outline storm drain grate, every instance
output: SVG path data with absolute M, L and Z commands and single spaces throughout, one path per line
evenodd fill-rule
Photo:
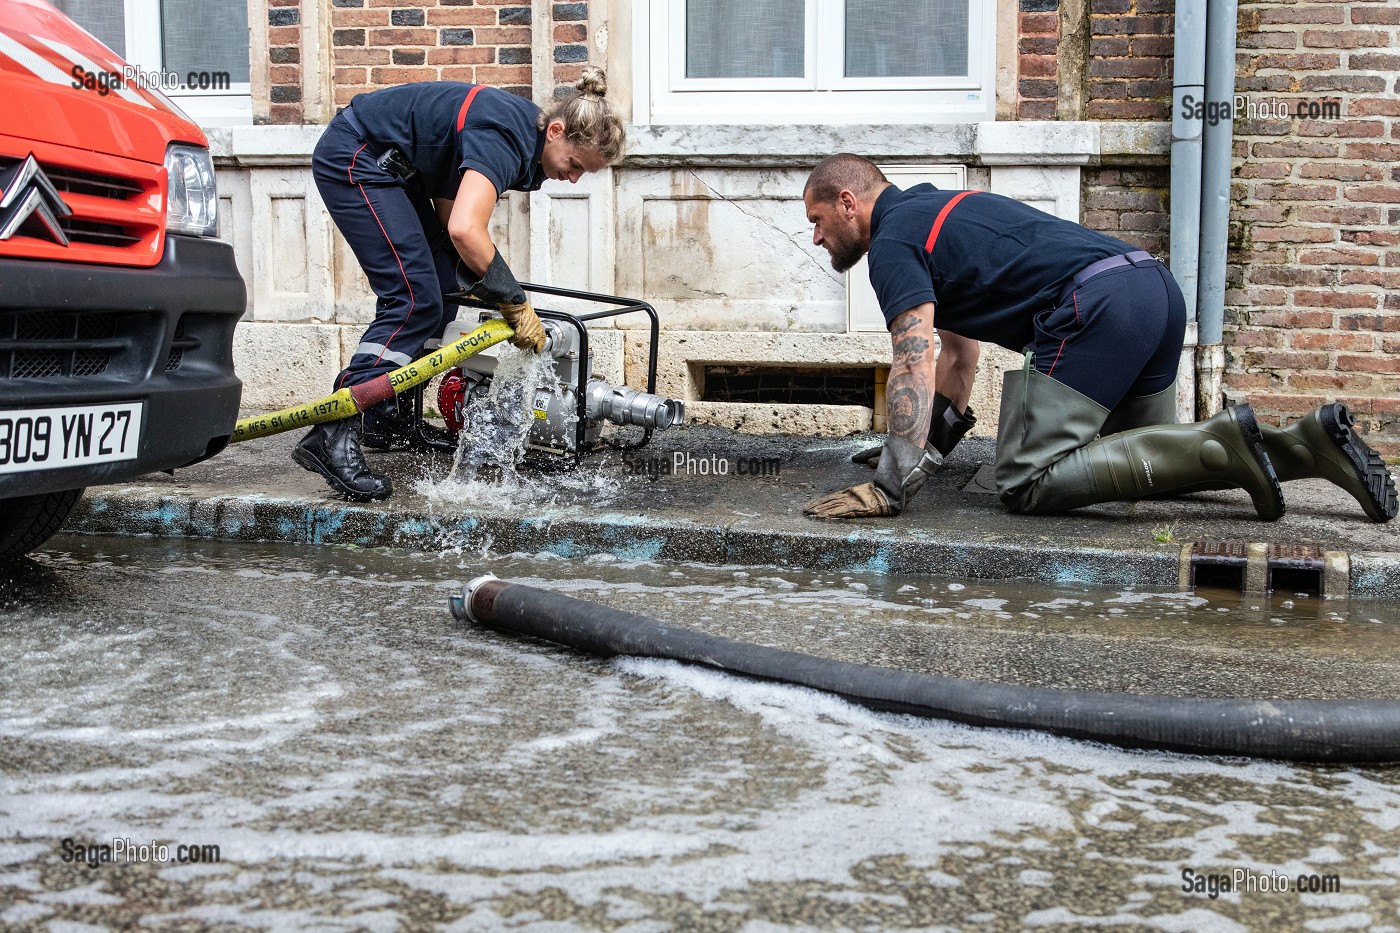
M 876 368 L 837 367 L 710 365 L 703 368 L 702 401 L 760 404 L 835 405 L 853 405 L 874 408 L 876 399 Z
M 1190 561 L 1191 573 L 1189 587 L 1193 590 L 1200 588 L 1220 588 L 1243 592 L 1245 588 L 1248 553 L 1245 543 L 1236 541 L 1197 541 L 1192 546 Z
M 1324 591 L 1324 561 L 1322 548 L 1315 545 L 1298 545 L 1274 544 L 1269 546 L 1267 561 L 1267 587 L 1270 592 L 1286 592 L 1300 595 L 1321 596 Z
M 1183 547 L 1181 581 L 1184 588 L 1194 591 L 1199 588 L 1225 589 L 1253 595 L 1262 595 L 1275 592 L 1298 596 L 1331 597 L 1346 596 L 1349 588 L 1349 556 L 1343 552 L 1326 551 L 1321 546 L 1309 544 L 1268 544 L 1237 541 L 1199 540 Z

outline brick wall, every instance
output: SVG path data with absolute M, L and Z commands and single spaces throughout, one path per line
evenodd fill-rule
M 1094 120 L 1125 119 L 1138 120 L 1169 120 L 1172 94 L 1171 63 L 1173 50 L 1174 0 L 1092 0 L 1089 25 L 1090 35 L 1085 119 Z
M 534 89 L 533 9 L 523 0 L 332 0 L 330 12 L 335 107 L 343 107 L 358 93 L 396 84 L 427 80 L 455 80 L 489 84 L 529 98 L 541 99 L 573 85 L 590 59 L 587 2 L 552 3 L 549 10 L 551 88 Z M 308 122 L 303 102 L 302 5 L 314 0 L 267 0 L 268 70 L 269 85 L 268 122 L 281 125 Z
M 1086 22 L 1073 20 L 1080 7 L 1061 6 L 1060 0 L 1019 0 L 1017 115 L 1018 119 L 1161 120 L 1170 119 L 1173 0 L 1089 0 Z M 1083 48 L 1070 43 L 1066 34 L 1082 28 L 1087 37 L 1087 62 L 1076 62 L 1064 54 L 1066 48 Z M 1067 114 L 1062 97 L 1083 102 Z M 1067 83 L 1078 84 L 1076 95 L 1065 95 Z
M 1346 401 L 1377 449 L 1390 458 L 1400 456 L 1400 179 L 1400 8 L 1392 3 L 1331 3 L 1315 6 L 1241 1 L 1237 89 L 1256 110 L 1237 116 L 1232 223 L 1238 224 L 1238 243 L 1231 253 L 1227 298 L 1228 400 L 1249 399 L 1270 422 L 1294 418 L 1333 398 Z M 1336 119 L 1310 119 L 1297 111 L 1299 104 L 1337 107 Z M 1278 116 L 1276 102 L 1286 108 L 1287 117 Z
M 336 107 L 347 105 L 356 94 L 387 86 L 418 81 L 449 80 L 489 84 L 528 97 L 532 97 L 532 19 L 530 7 L 515 0 L 452 0 L 404 5 L 404 0 L 335 0 L 332 16 L 335 96 Z
M 1166 261 L 1169 257 L 1169 239 L 1170 173 L 1168 168 L 1104 168 L 1084 169 L 1081 199 L 1081 222 L 1088 227 L 1121 239 Z
M 268 0 L 268 34 L 269 122 L 276 124 L 294 124 L 303 122 L 302 83 L 301 16 L 299 0 Z
M 1052 120 L 1056 118 L 1058 87 L 1059 0 L 1020 0 L 1018 51 L 1018 99 L 1016 113 L 1018 120 Z
M 556 95 L 571 88 L 581 75 L 584 67 L 589 61 L 589 49 L 587 43 L 588 2 L 553 3 L 551 12 L 553 27 L 552 43 L 553 77 Z

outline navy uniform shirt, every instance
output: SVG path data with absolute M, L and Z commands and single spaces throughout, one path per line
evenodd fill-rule
M 534 191 L 545 181 L 541 161 L 545 135 L 536 125 L 540 109 L 530 102 L 500 89 L 464 83 L 443 81 L 405 84 L 358 95 L 351 101 L 352 110 L 373 144 L 399 149 L 414 166 L 430 198 L 455 199 L 463 170 L 472 169 L 484 175 L 501 195 L 507 190 Z M 475 89 L 470 104 L 463 119 L 464 104 Z
M 931 231 L 944 206 L 962 192 L 940 190 L 924 183 L 904 191 L 892 185 L 879 195 L 872 213 L 869 274 L 887 324 L 900 314 L 924 302 L 936 302 L 934 325 L 962 336 L 1019 351 L 1032 342 L 1034 315 L 1054 306 L 1062 288 L 1078 271 L 1100 259 L 1132 252 L 1136 247 L 1000 195 L 978 191 L 961 198 L 945 216 L 931 253 L 928 249 Z

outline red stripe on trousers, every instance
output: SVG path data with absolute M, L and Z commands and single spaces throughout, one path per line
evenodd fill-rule
M 410 296 L 410 308 L 403 321 L 384 344 L 386 349 L 393 339 L 401 330 L 416 307 L 416 299 L 396 248 L 373 207 L 362 185 L 353 181 L 353 172 L 354 166 L 360 152 L 366 147 L 362 146 L 354 155 L 347 172 L 351 184 L 358 188 L 366 204 L 385 238 L 393 253 Z M 376 359 L 376 364 L 382 360 L 383 351 Z

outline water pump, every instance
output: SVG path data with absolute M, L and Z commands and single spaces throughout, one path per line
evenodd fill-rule
M 659 324 L 655 310 L 645 302 L 597 294 L 523 284 L 529 292 L 613 305 L 605 310 L 578 315 L 535 307 L 548 336 L 543 354 L 553 360 L 553 375 L 528 401 L 533 420 L 528 437 L 527 458 L 573 464 L 604 442 L 604 424 L 640 427 L 640 438 L 627 442 L 606 439 L 610 446 L 628 448 L 645 446 L 653 431 L 667 429 L 684 421 L 684 403 L 654 394 Z M 632 313 L 647 313 L 650 324 L 650 342 L 646 392 L 626 386 L 614 386 L 594 375 L 587 322 Z M 438 390 L 438 406 L 451 433 L 461 432 L 470 406 L 487 395 L 498 364 L 494 347 L 472 357 L 445 375 Z M 463 295 L 456 300 L 462 310 L 442 335 L 442 343 L 449 343 L 497 313 Z

